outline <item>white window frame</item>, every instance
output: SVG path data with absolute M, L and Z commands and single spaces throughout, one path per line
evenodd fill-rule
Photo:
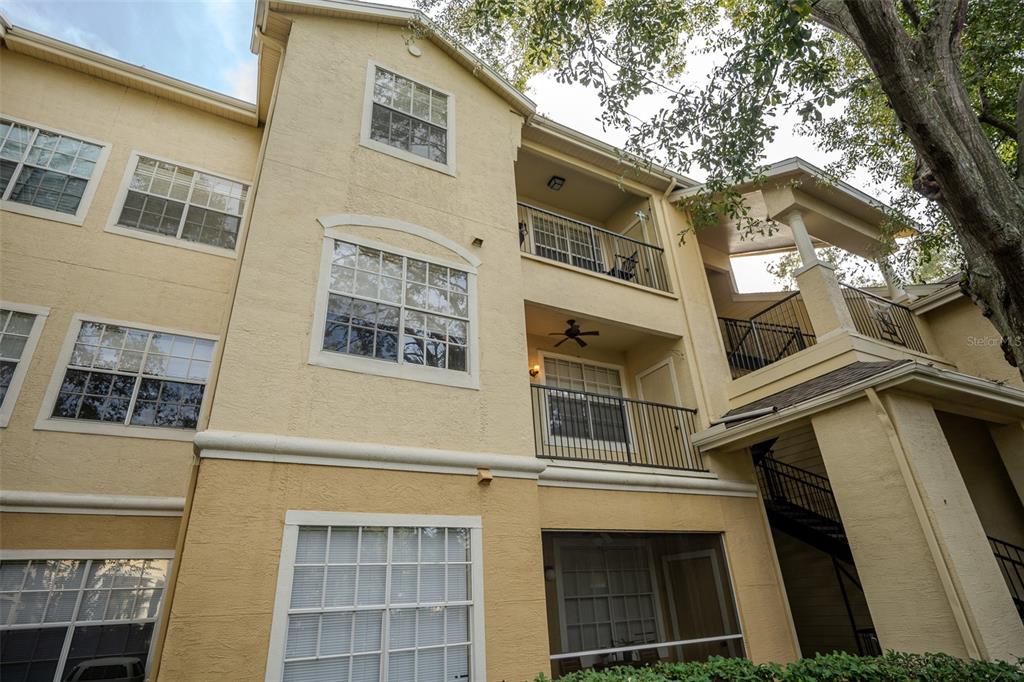
M 469 264 L 416 252 L 348 233 L 342 229 L 325 228 L 315 303 L 312 334 L 310 339 L 309 364 L 361 373 L 464 388 L 479 389 L 479 327 L 477 293 L 477 269 Z M 397 362 L 328 351 L 322 348 L 330 293 L 329 288 L 333 250 L 335 239 L 467 272 L 468 313 L 469 327 L 466 371 L 460 371 L 403 362 L 401 345 Z M 404 292 L 402 304 L 390 304 L 405 309 Z M 404 333 L 400 322 L 399 338 Z M 431 232 L 424 230 L 423 236 Z
M 189 163 L 178 161 L 135 149 L 130 154 L 122 180 L 104 230 L 110 233 L 233 259 L 237 258 L 238 251 L 248 219 L 253 187 L 252 182 L 202 168 Z M 140 157 L 146 158 L 175 165 L 197 173 L 201 173 L 244 185 L 247 189 L 246 198 L 240 218 L 239 228 L 234 249 L 229 249 L 183 239 L 177 236 L 162 235 L 135 228 L 123 227 L 118 223 Z M 179 224 L 178 235 L 182 231 L 190 202 L 184 200 L 185 209 Z
M 285 517 L 265 678 L 265 682 L 280 682 L 283 674 L 295 557 L 300 526 L 345 526 L 466 528 L 470 530 L 470 566 L 471 630 L 470 657 L 471 682 L 486 682 L 483 574 L 482 522 L 479 516 L 417 515 L 289 510 Z M 386 666 L 387 632 L 382 630 L 381 680 L 386 680 Z
M 160 628 L 174 566 L 175 554 L 173 550 L 161 549 L 148 550 L 130 549 L 95 550 L 0 550 L 0 561 L 48 560 L 85 560 L 140 559 L 165 559 L 169 560 L 167 577 L 159 609 L 153 619 L 154 626 L 145 664 L 147 675 L 151 667 L 152 660 L 160 634 Z M 60 682 L 55 678 L 63 671 L 70 649 L 71 638 L 67 638 L 59 660 L 54 682 Z M 151 619 L 136 619 L 111 622 L 111 624 L 129 624 L 148 621 Z M 33 624 L 42 626 L 46 624 Z
M 50 310 L 48 307 L 21 304 L 0 300 L 0 308 L 36 315 L 33 325 L 3 402 L 0 406 L 0 428 L 6 427 L 9 423 L 16 402 Z
M 575 438 L 555 435 L 550 432 L 548 397 L 560 388 L 546 385 L 545 359 L 549 357 L 578 364 L 617 370 L 620 378 L 621 396 L 608 395 L 609 398 L 630 399 L 629 387 L 626 382 L 625 369 L 622 365 L 590 360 L 549 351 L 537 350 L 540 370 L 538 384 L 548 387 L 542 393 L 544 400 L 544 432 L 545 444 L 554 447 L 558 446 L 579 448 L 585 444 L 593 444 L 595 449 L 625 454 L 630 447 L 634 453 L 639 450 L 635 431 L 630 419 L 629 411 L 625 410 L 623 415 L 629 441 L 609 441 L 587 438 Z M 563 389 L 569 392 L 574 389 Z
M 101 150 L 94 167 L 93 173 L 88 180 L 85 191 L 75 214 L 69 214 L 0 198 L 0 210 L 78 226 L 83 224 L 105 167 L 111 148 L 111 144 L 75 133 L 19 118 L 0 112 L 0 117 L 37 130 L 30 139 L 29 148 L 34 141 L 39 130 L 72 138 L 100 146 Z M 16 170 L 3 194 L 4 197 L 11 191 L 25 165 L 20 161 Z
M 171 329 L 140 322 L 117 320 L 76 312 L 72 317 L 69 328 L 59 354 L 34 427 L 35 430 L 134 437 L 161 440 L 192 441 L 207 415 L 217 364 L 218 345 L 220 340 L 218 336 L 191 331 Z M 209 374 L 204 385 L 204 393 L 196 429 L 183 429 L 101 422 L 87 420 L 55 418 L 50 416 L 52 412 L 76 342 L 82 323 L 87 321 L 135 328 L 150 332 L 174 334 L 212 341 L 215 343 Z M 136 380 L 136 391 L 141 382 Z
M 364 98 L 360 136 L 360 145 L 406 161 L 450 175 L 456 176 L 456 163 L 455 142 L 456 138 L 455 97 L 453 93 L 423 80 L 406 75 L 399 70 L 370 59 L 367 66 L 367 74 L 364 89 Z M 370 135 L 373 105 L 373 94 L 376 70 L 379 67 L 442 94 L 447 97 L 446 154 L 447 162 L 442 164 L 390 145 L 372 139 Z

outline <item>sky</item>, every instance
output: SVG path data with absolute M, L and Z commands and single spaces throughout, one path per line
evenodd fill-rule
M 251 102 L 255 100 L 257 62 L 249 47 L 255 0 L 0 0 L 0 8 L 13 24 L 189 82 Z M 539 113 L 616 146 L 625 140 L 621 131 L 604 130 L 597 119 L 601 110 L 593 89 L 559 84 L 551 77 L 541 75 L 530 82 L 527 93 L 537 104 Z M 780 119 L 776 138 L 766 150 L 765 158 L 769 163 L 797 155 L 820 167 L 834 160 L 817 148 L 812 139 L 800 136 L 794 131 L 796 119 Z M 781 288 L 763 268 L 773 257 L 754 256 L 734 260 L 734 271 L 741 291 L 769 291 Z M 885 198 L 859 174 L 850 180 L 855 186 Z M 659 101 L 651 98 L 640 106 L 653 112 Z M 385 4 L 411 6 L 411 0 L 383 0 Z M 691 67 L 698 73 L 708 68 L 708 63 L 692 62 Z M 702 177 L 698 168 L 686 174 L 697 179 Z

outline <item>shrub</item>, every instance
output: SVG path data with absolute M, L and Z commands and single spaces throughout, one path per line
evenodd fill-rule
M 561 677 L 559 682 L 1024 682 L 1024 658 L 1014 664 L 1001 661 L 964 660 L 945 654 L 914 654 L 890 652 L 878 657 L 863 657 L 842 653 L 835 653 L 797 660 L 786 665 L 770 664 L 756 664 L 747 659 L 713 657 L 705 661 L 682 663 L 662 663 L 648 668 L 619 667 L 602 671 L 584 670 Z M 534 682 L 549 682 L 543 673 Z

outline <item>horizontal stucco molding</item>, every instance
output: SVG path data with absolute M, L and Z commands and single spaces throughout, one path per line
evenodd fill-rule
M 184 507 L 184 497 L 169 497 L 91 494 L 13 490 L 0 490 L 0 512 L 112 515 L 151 516 L 180 516 Z
M 532 457 L 482 452 L 472 452 L 359 442 L 341 441 L 291 436 L 210 430 L 196 434 L 194 442 L 200 457 L 210 459 L 233 459 L 371 468 L 399 469 L 417 471 L 476 475 L 480 469 L 487 469 L 494 475 L 521 478 L 535 478 L 546 467 L 545 463 Z
M 714 477 L 694 476 L 683 473 L 651 473 L 578 467 L 549 464 L 539 475 L 539 484 L 545 486 L 590 488 L 639 492 L 652 492 L 749 497 L 757 497 L 758 491 L 755 485 L 739 481 L 722 480 Z

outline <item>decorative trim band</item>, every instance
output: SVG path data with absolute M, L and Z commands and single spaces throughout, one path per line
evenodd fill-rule
M 264 434 L 220 431 L 205 431 L 196 434 L 194 442 L 201 458 L 248 460 L 365 468 L 397 469 L 422 472 L 476 475 L 479 469 L 490 469 L 492 474 L 506 477 L 535 479 L 545 467 L 545 463 L 532 457 L 482 452 L 470 452 L 357 442 Z
M 14 490 L 0 490 L 0 512 L 106 515 L 147 516 L 181 516 L 185 501 L 183 497 L 136 496 Z
M 659 474 L 610 470 L 588 469 L 550 464 L 540 473 L 538 483 L 543 486 L 566 487 L 631 491 L 746 497 L 757 497 L 758 491 L 755 485 L 743 482 L 686 475 L 682 473 Z
M 481 260 L 466 248 L 446 236 L 427 228 L 400 220 L 369 215 L 340 213 L 321 216 L 317 218 L 322 227 L 326 229 L 348 226 L 363 227 L 371 227 L 396 231 L 419 237 L 439 245 L 456 254 L 472 267 L 477 269 L 481 264 Z

